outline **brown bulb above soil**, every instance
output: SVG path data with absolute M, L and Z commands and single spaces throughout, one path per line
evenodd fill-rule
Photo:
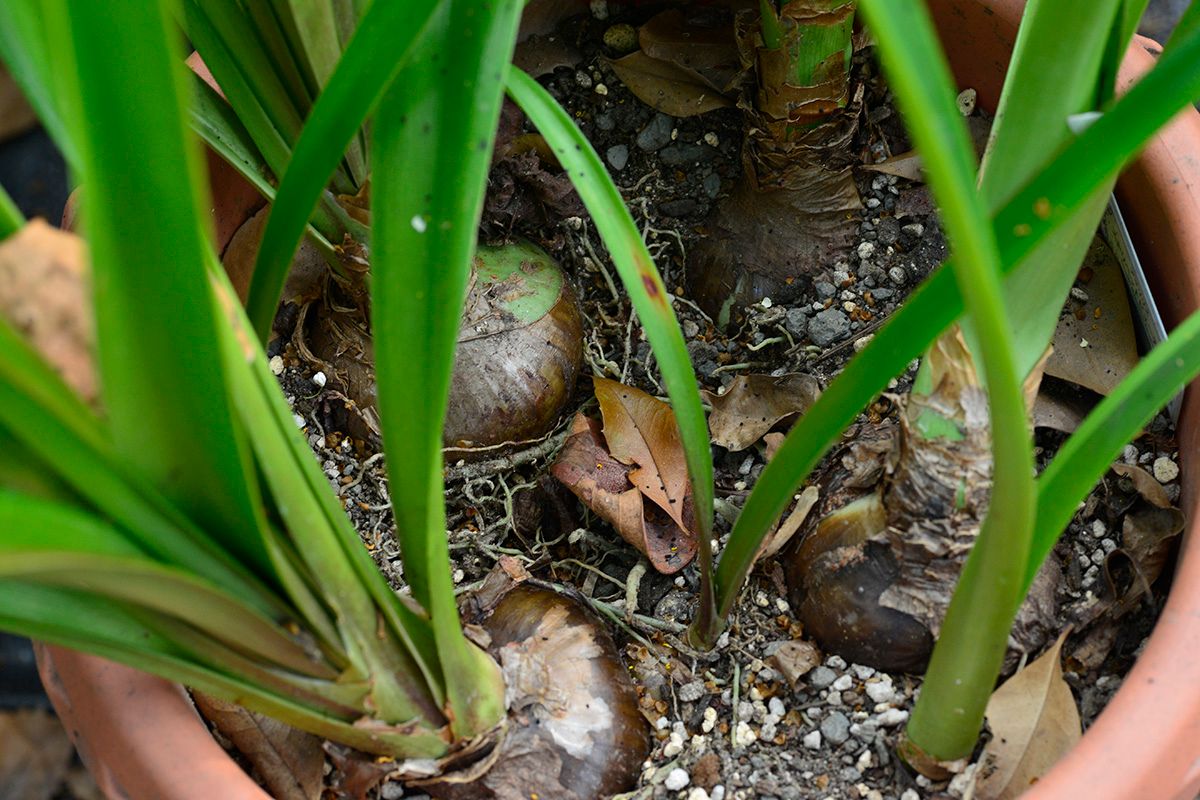
M 569 399 L 582 363 L 582 317 L 574 294 L 562 270 L 546 252 L 526 240 L 498 246 L 480 246 L 475 257 L 458 342 L 443 438 L 445 446 L 467 449 L 488 447 L 540 437 L 553 427 Z M 314 371 L 324 372 L 330 413 L 348 415 L 334 423 L 359 439 L 379 441 L 373 344 L 365 310 L 366 289 L 358 275 L 337 279 L 322 265 L 315 249 L 305 243 L 298 253 L 283 296 L 283 310 L 275 323 L 280 333 L 290 336 L 296 352 Z M 241 292 L 248 283 L 267 215 L 266 208 L 239 228 L 222 258 L 227 271 Z
M 479 770 L 467 768 L 456 778 L 437 779 L 420 787 L 435 797 L 456 800 L 526 800 L 530 797 L 591 800 L 626 790 L 633 784 L 651 747 L 647 723 L 638 708 L 635 688 L 612 640 L 603 624 L 576 602 L 557 593 L 523 584 L 515 586 L 497 569 L 470 602 L 476 606 L 465 613 L 468 620 L 473 617 L 490 639 L 489 650 L 500 664 L 507 685 L 508 723 L 494 751 L 480 760 Z M 460 782 L 463 774 L 480 775 L 470 782 Z

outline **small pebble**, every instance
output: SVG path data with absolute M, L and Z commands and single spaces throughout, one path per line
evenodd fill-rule
M 702 787 L 693 787 L 687 796 L 687 800 L 710 800 L 710 797 L 707 791 Z
M 683 769 L 678 767 L 671 770 L 664 782 L 665 788 L 671 791 L 677 791 L 686 787 L 690 781 L 690 775 Z
M 817 750 L 821 749 L 822 741 L 822 733 L 818 730 L 814 730 L 803 737 L 802 744 L 808 749 L 813 750 Z
M 318 371 L 312 375 L 311 381 L 318 387 L 324 387 L 327 382 L 327 377 L 323 371 Z
M 608 92 L 608 87 L 603 83 L 597 83 L 594 89 L 595 93 L 601 96 L 607 96 Z
M 609 27 L 603 34 L 603 43 L 620 55 L 624 55 L 634 51 L 638 48 L 638 33 L 632 25 L 625 23 L 621 23 Z
M 1093 537 L 1099 539 L 1103 539 L 1107 534 L 1107 527 L 1104 521 L 1096 519 L 1092 521 L 1091 529 Z
M 662 752 L 664 757 L 670 759 L 678 755 L 682 752 L 684 744 L 683 739 L 676 733 L 672 732 L 667 743 L 664 747 Z
M 623 169 L 628 162 L 629 155 L 627 146 L 623 144 L 619 144 L 611 147 L 606 151 L 606 157 L 609 163 L 614 169 L 619 170 Z
M 891 281 L 898 286 L 902 286 L 908 281 L 908 275 L 902 267 L 894 266 L 888 270 L 888 276 Z
M 285 367 L 284 362 L 281 356 L 275 355 L 269 360 L 269 367 L 272 373 L 277 376 L 282 374 Z
M 809 674 L 808 681 L 811 686 L 816 689 L 824 689 L 830 686 L 837 678 L 836 673 L 827 666 L 822 665 L 817 667 Z
M 1175 480 L 1179 475 L 1179 468 L 1176 463 L 1166 456 L 1163 456 L 1156 459 L 1153 464 L 1153 473 L 1155 478 L 1161 483 L 1168 483 Z
M 902 226 L 901 231 L 906 234 L 918 238 L 922 236 L 924 232 L 924 225 L 917 223 L 912 223 Z
M 865 686 L 865 691 L 869 698 L 876 704 L 889 703 L 895 699 L 895 689 L 890 680 L 886 681 L 869 682 Z
M 901 794 L 899 800 L 921 800 L 919 793 L 915 789 L 907 788 Z
M 602 21 L 608 18 L 609 12 L 607 0 L 590 0 L 590 9 L 594 18 Z
M 1139 452 L 1135 445 L 1128 444 L 1123 448 L 1122 455 L 1122 460 L 1128 464 L 1136 464 L 1139 456 Z
M 749 745 L 757 740 L 757 735 L 747 722 L 739 721 L 735 729 L 734 740 L 734 747 L 740 747 Z
M 702 731 L 706 733 L 711 732 L 716 723 L 718 715 L 716 710 L 710 706 L 703 711 L 703 720 L 701 724 Z
M 781 719 L 786 713 L 786 709 L 782 701 L 777 697 L 772 697 L 769 701 L 768 706 L 770 713 Z
M 834 711 L 823 720 L 820 725 L 820 731 L 824 738 L 834 744 L 842 744 L 850 737 L 850 722 L 847 716 L 839 711 Z
M 868 259 L 875 253 L 875 245 L 871 242 L 865 241 L 860 243 L 857 249 L 857 253 L 860 259 Z
M 656 151 L 666 146 L 671 140 L 673 125 L 671 117 L 658 112 L 636 136 L 636 143 L 639 148 L 648 152 Z
M 839 692 L 845 691 L 849 689 L 853 686 L 853 679 L 849 674 L 845 674 L 838 677 L 833 683 L 831 688 Z
M 298 428 L 304 429 L 306 423 L 304 419 L 301 415 L 297 414 L 293 414 L 293 419 Z
M 877 723 L 885 727 L 890 727 L 901 724 L 907 720 L 909 716 L 909 712 L 901 709 L 892 708 L 883 712 L 876 717 Z
M 714 786 L 710 795 L 710 800 L 724 800 L 726 792 L 724 785 L 719 784 Z

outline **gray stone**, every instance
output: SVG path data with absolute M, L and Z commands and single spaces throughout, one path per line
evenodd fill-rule
M 895 294 L 894 290 L 885 287 L 876 289 L 871 293 L 876 300 L 886 300 L 890 298 Z
M 709 198 L 714 199 L 717 197 L 721 189 L 721 178 L 716 172 L 712 172 L 703 179 L 702 183 L 702 187 L 705 193 Z
M 835 296 L 836 292 L 836 287 L 831 283 L 827 281 L 819 281 L 815 283 L 815 289 L 818 297 L 822 299 L 829 299 Z
M 839 711 L 833 711 L 820 724 L 821 733 L 826 740 L 834 744 L 842 744 L 850 737 L 850 722 L 846 715 Z
M 617 170 L 623 169 L 628 162 L 629 153 L 627 145 L 619 144 L 608 148 L 606 155 L 608 161 L 613 168 Z
M 671 140 L 671 135 L 674 125 L 672 118 L 662 113 L 657 113 L 650 121 L 638 134 L 636 138 L 636 145 L 644 151 L 653 152 L 665 147 Z
M 888 269 L 888 277 L 896 286 L 902 286 L 908 281 L 908 276 L 906 272 L 902 267 L 895 266 Z
M 893 245 L 898 241 L 900 233 L 900 227 L 898 222 L 892 217 L 883 217 L 879 222 L 877 229 L 878 242 L 884 245 Z
M 672 166 L 680 166 L 710 159 L 714 151 L 710 148 L 702 145 L 684 144 L 673 144 L 662 149 L 658 155 L 664 164 Z
M 808 326 L 808 319 L 803 309 L 797 308 L 792 308 L 787 311 L 784 324 L 785 328 L 793 337 L 802 338 L 806 335 Z
M 826 347 L 844 338 L 850 333 L 850 322 L 847 316 L 841 311 L 835 308 L 830 308 L 816 314 L 808 326 L 808 336 L 816 346 Z
M 809 685 L 816 689 L 824 689 L 831 685 L 837 678 L 837 673 L 828 667 L 823 665 L 817 667 L 809 674 L 808 679 Z
M 612 114 L 607 112 L 596 115 L 595 122 L 599 129 L 605 131 L 610 131 L 614 129 L 615 125 L 615 121 Z

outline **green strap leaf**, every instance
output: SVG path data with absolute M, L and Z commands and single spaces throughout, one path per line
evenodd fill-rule
M 509 70 L 507 88 L 513 99 L 531 119 L 554 150 L 595 223 L 637 313 L 661 369 L 683 443 L 696 508 L 698 528 L 698 560 L 702 574 L 701 601 L 702 639 L 712 639 L 718 624 L 711 578 L 711 540 L 713 520 L 713 471 L 708 429 L 688 351 L 664 284 L 619 191 L 592 146 L 561 106 L 532 78 L 515 67 Z
M 93 259 L 99 373 L 116 452 L 231 551 L 265 575 L 271 574 L 260 536 L 264 522 L 247 450 L 234 421 L 217 344 L 217 321 L 207 288 L 205 260 L 209 247 L 203 228 L 199 151 L 185 124 L 186 83 L 166 0 L 138 3 L 48 2 L 53 11 L 46 16 L 62 62 L 58 68 L 75 81 L 63 93 L 72 123 L 85 134 L 81 139 L 84 220 Z
M 439 3 L 435 0 L 373 3 L 343 54 L 341 61 L 319 97 L 300 135 L 286 172 L 275 171 L 283 177 L 263 235 L 247 300 L 248 314 L 261 341 L 267 340 L 291 262 L 309 218 L 347 146 L 408 58 L 415 44 L 421 40 Z
M 503 715 L 503 687 L 495 663 L 463 637 L 456 606 L 446 538 L 441 441 L 457 339 L 503 91 L 503 74 L 512 55 L 522 2 L 502 0 L 481 4 L 464 0 L 451 0 L 446 14 L 439 17 L 381 103 L 374 126 L 371 156 L 373 240 L 371 297 L 381 424 L 389 469 L 389 487 L 407 579 L 415 597 L 430 613 L 445 677 L 452 730 L 457 736 L 473 736 L 495 724 Z M 371 6 L 360 29 L 365 29 L 378 4 Z

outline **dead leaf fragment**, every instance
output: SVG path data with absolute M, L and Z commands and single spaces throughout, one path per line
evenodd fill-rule
M 911 150 L 888 158 L 880 162 L 864 165 L 863 169 L 897 176 L 913 182 L 924 182 L 923 162 L 919 154 L 915 150 Z
M 796 373 L 779 377 L 757 374 L 737 376 L 724 395 L 710 397 L 713 411 L 709 418 L 709 425 L 713 443 L 734 451 L 746 449 L 762 438 L 778 423 L 807 411 L 820 395 L 820 383 L 811 375 Z
M 1183 530 L 1185 519 L 1182 511 L 1172 506 L 1163 487 L 1152 475 L 1136 466 L 1114 463 L 1112 470 L 1131 481 L 1141 500 L 1127 511 L 1123 521 L 1122 546 L 1107 555 L 1103 567 L 1111 597 L 1115 598 L 1113 613 L 1118 618 L 1136 607 L 1140 599 L 1151 594 L 1151 588 L 1165 567 L 1175 539 Z
M 574 420 L 571 432 L 550 472 L 594 512 L 611 524 L 622 538 L 646 556 L 655 569 L 664 574 L 677 572 L 693 560 L 696 550 L 696 538 L 690 527 L 681 527 L 653 503 L 644 503 L 644 496 L 631 481 L 630 476 L 635 470 L 613 457 L 609 452 L 599 423 L 580 414 Z M 688 520 L 694 516 L 689 492 L 684 499 Z
M 94 364 L 94 331 L 86 246 L 78 236 L 52 227 L 42 220 L 36 218 L 0 244 L 0 313 L 88 404 L 95 405 L 99 397 L 99 386 Z
M 642 391 L 604 378 L 594 378 L 596 395 L 604 422 L 604 436 L 609 450 L 618 461 L 638 467 L 627 476 L 634 486 L 670 516 L 680 528 L 688 530 L 691 526 L 684 513 L 685 499 L 691 490 L 685 455 L 674 413 L 670 406 Z
M 23 709 L 0 712 L 0 794 L 12 800 L 48 800 L 58 793 L 67 774 L 73 748 L 62 725 L 53 714 L 42 710 Z
M 1136 338 L 1122 271 L 1113 253 L 1102 240 L 1096 239 L 1088 253 L 1084 265 L 1092 270 L 1093 278 L 1085 285 L 1086 300 L 1072 298 L 1068 303 L 1068 312 L 1061 317 L 1053 339 L 1053 352 L 1046 364 L 1046 374 L 1063 379 L 1107 396 L 1138 361 Z
M 636 97 L 653 108 L 674 117 L 686 117 L 698 115 L 713 110 L 732 106 L 733 102 L 712 86 L 695 70 L 670 62 L 650 57 L 644 51 L 637 51 L 625 57 L 608 62 L 619 78 Z
M 262 781 L 278 800 L 316 800 L 320 799 L 323 783 L 324 755 L 319 738 L 276 720 L 247 710 L 237 705 L 195 691 L 192 699 L 211 723 L 238 748 L 254 768 Z
M 801 679 L 814 668 L 821 663 L 822 657 L 820 649 L 813 643 L 806 640 L 795 640 L 782 643 L 768 659 L 771 664 L 786 678 L 794 690 Z
M 987 706 L 986 716 L 993 735 L 981 758 L 975 795 L 978 800 L 1007 800 L 1018 797 L 1051 768 L 1082 736 L 1079 714 L 1071 690 L 1063 678 L 1060 660 L 1065 634 L 1047 652 L 1009 679 L 994 692 Z

